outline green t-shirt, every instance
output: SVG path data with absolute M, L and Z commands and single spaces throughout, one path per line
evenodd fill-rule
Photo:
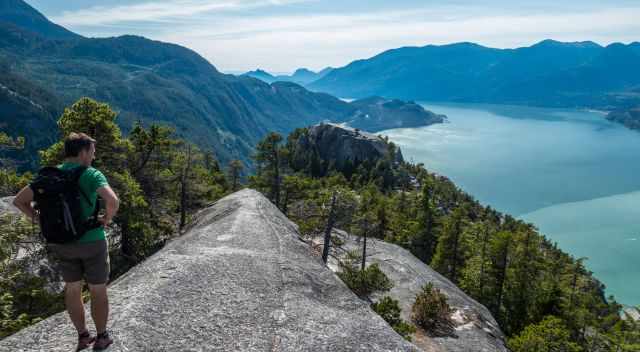
M 97 189 L 108 185 L 107 179 L 102 172 L 92 167 L 88 167 L 80 177 L 78 182 L 81 189 L 91 201 L 89 204 L 84 197 L 81 197 L 82 216 L 88 219 L 93 213 L 97 199 Z M 100 227 L 86 232 L 77 242 L 81 243 L 91 242 L 105 239 L 105 232 L 103 227 Z M 80 166 L 80 164 L 71 162 L 66 162 L 58 166 L 60 169 L 65 170 L 72 169 Z

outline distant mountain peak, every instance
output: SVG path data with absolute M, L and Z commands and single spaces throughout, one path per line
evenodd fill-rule
M 311 74 L 315 75 L 317 73 L 306 68 L 299 68 L 294 72 L 293 76 L 304 74 Z
M 258 69 L 244 73 L 242 76 L 248 76 L 270 83 L 276 80 L 276 77 L 268 72 L 262 69 L 258 68 Z
M 0 22 L 7 22 L 23 30 L 37 34 L 47 39 L 64 40 L 81 38 L 81 36 L 66 29 L 48 20 L 44 15 L 22 0 L 0 0 Z
M 560 46 L 575 47 L 593 47 L 600 48 L 600 45 L 592 41 L 587 41 L 565 42 L 559 41 L 551 39 L 546 39 L 540 42 L 533 45 L 532 47 L 556 47 Z
M 259 74 L 263 75 L 274 76 L 272 75 L 266 71 L 262 69 L 259 68 L 253 71 L 249 71 L 245 73 L 245 75 L 252 74 Z

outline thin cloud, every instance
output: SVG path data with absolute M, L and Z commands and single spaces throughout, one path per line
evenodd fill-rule
M 281 6 L 306 1 L 304 0 L 221 0 L 217 1 L 187 0 L 173 0 L 175 1 L 152 2 L 112 7 L 97 6 L 73 11 L 65 11 L 59 16 L 53 17 L 53 21 L 66 26 L 111 26 L 131 22 L 173 22 L 177 20 L 189 20 L 184 17 L 205 14 L 219 14 L 231 11 L 239 11 L 270 6 Z
M 99 10 L 89 9 L 63 14 L 68 20 L 57 20 L 66 26 L 74 20 L 77 25 L 70 28 L 89 35 L 139 34 L 160 40 L 182 44 L 197 51 L 221 69 L 242 71 L 259 67 L 279 72 L 291 71 L 297 67 L 320 69 L 326 66 L 342 66 L 353 60 L 369 57 L 391 48 L 469 41 L 500 48 L 524 46 L 549 38 L 565 41 L 592 40 L 602 44 L 608 44 L 614 41 L 631 41 L 640 39 L 640 6 L 614 7 L 591 7 L 572 12 L 560 11 L 545 11 L 513 8 L 497 11 L 477 5 L 451 5 L 427 6 L 385 11 L 378 7 L 366 12 L 337 11 L 332 7 L 321 12 L 306 11 L 306 6 L 285 7 L 295 2 L 308 2 L 303 0 L 224 0 L 213 2 L 176 0 L 163 3 L 157 2 Z M 250 11 L 260 7 L 281 7 L 288 10 Z M 172 22 L 170 26 L 162 22 Z
M 195 49 L 223 68 L 239 70 L 252 69 L 258 67 L 279 71 L 286 71 L 301 66 L 317 69 L 330 65 L 341 66 L 353 60 L 372 56 L 384 50 L 404 46 L 418 46 L 466 41 L 470 41 L 494 47 L 511 47 L 526 46 L 547 38 L 568 41 L 593 40 L 602 44 L 608 44 L 613 41 L 630 41 L 640 39 L 640 7 L 573 14 L 496 15 L 461 17 L 432 16 L 426 12 L 404 11 L 350 15 L 279 16 L 247 19 L 238 18 L 222 20 L 215 28 L 196 28 L 163 36 L 164 40 L 179 41 Z

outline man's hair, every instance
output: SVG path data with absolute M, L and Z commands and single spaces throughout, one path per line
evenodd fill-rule
M 72 157 L 77 157 L 82 150 L 86 150 L 90 149 L 91 145 L 96 143 L 96 140 L 84 133 L 79 133 L 71 132 L 67 137 L 64 142 L 65 158 Z

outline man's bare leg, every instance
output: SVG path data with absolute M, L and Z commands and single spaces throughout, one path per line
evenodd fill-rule
M 109 309 L 107 291 L 107 286 L 104 284 L 94 285 L 90 284 L 89 288 L 91 296 L 91 312 L 96 328 L 97 333 L 100 334 L 105 333 L 108 319 Z
M 82 281 L 77 281 L 75 282 L 67 282 L 65 285 L 65 305 L 70 318 L 78 333 L 81 334 L 87 331 L 84 307 L 82 299 Z

